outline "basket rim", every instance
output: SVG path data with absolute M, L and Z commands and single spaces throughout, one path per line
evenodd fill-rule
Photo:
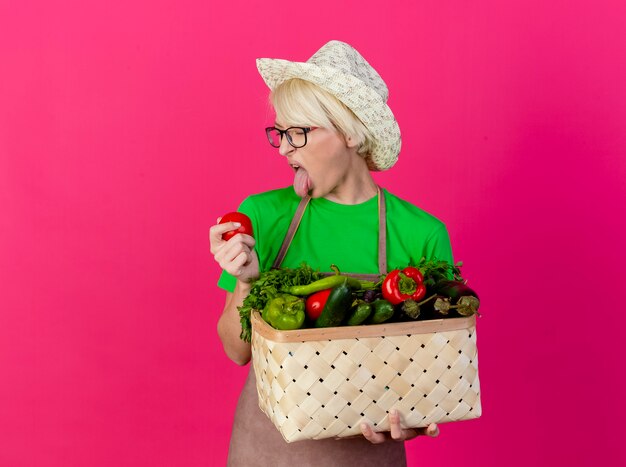
M 277 342 L 299 342 L 344 339 L 376 337 L 421 334 L 467 329 L 476 325 L 476 315 L 465 317 L 404 322 L 386 323 L 373 325 L 346 326 L 322 328 L 311 328 L 283 331 L 274 329 L 262 319 L 261 314 L 258 310 L 253 310 L 251 314 L 252 332 L 257 333 L 266 339 Z

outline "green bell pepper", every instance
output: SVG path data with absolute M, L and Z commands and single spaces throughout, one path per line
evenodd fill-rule
M 279 294 L 267 303 L 262 313 L 262 318 L 274 328 L 280 330 L 292 330 L 301 328 L 305 320 L 305 300 L 295 296 L 286 294 Z

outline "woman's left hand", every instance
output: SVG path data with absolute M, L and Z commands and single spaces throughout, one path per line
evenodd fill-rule
M 400 424 L 400 415 L 395 409 L 389 412 L 390 432 L 374 432 L 371 426 L 366 423 L 362 423 L 361 430 L 364 437 L 373 444 L 379 444 L 388 440 L 401 441 L 409 440 L 421 435 L 436 437 L 439 435 L 439 430 L 436 424 L 431 424 L 427 427 L 423 428 L 409 429 L 403 429 Z

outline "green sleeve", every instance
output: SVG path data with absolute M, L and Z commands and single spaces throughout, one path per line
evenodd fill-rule
M 217 285 L 220 288 L 232 293 L 234 291 L 236 284 L 236 278 L 222 269 L 222 272 L 218 280 Z
M 251 219 L 254 232 L 258 232 L 258 226 L 256 212 L 254 205 L 250 198 L 246 198 L 240 205 L 237 210 L 237 211 L 247 215 Z M 232 293 L 235 288 L 237 279 L 233 276 L 224 270 L 222 272 L 218 280 L 217 285 L 220 288 Z

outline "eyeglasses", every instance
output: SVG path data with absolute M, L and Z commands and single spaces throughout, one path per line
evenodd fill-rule
M 306 145 L 307 141 L 307 134 L 319 127 L 291 127 L 283 130 L 273 127 L 267 127 L 265 130 L 269 141 L 272 146 L 276 148 L 280 147 L 282 140 L 283 134 L 285 134 L 290 145 L 295 148 L 300 148 Z

